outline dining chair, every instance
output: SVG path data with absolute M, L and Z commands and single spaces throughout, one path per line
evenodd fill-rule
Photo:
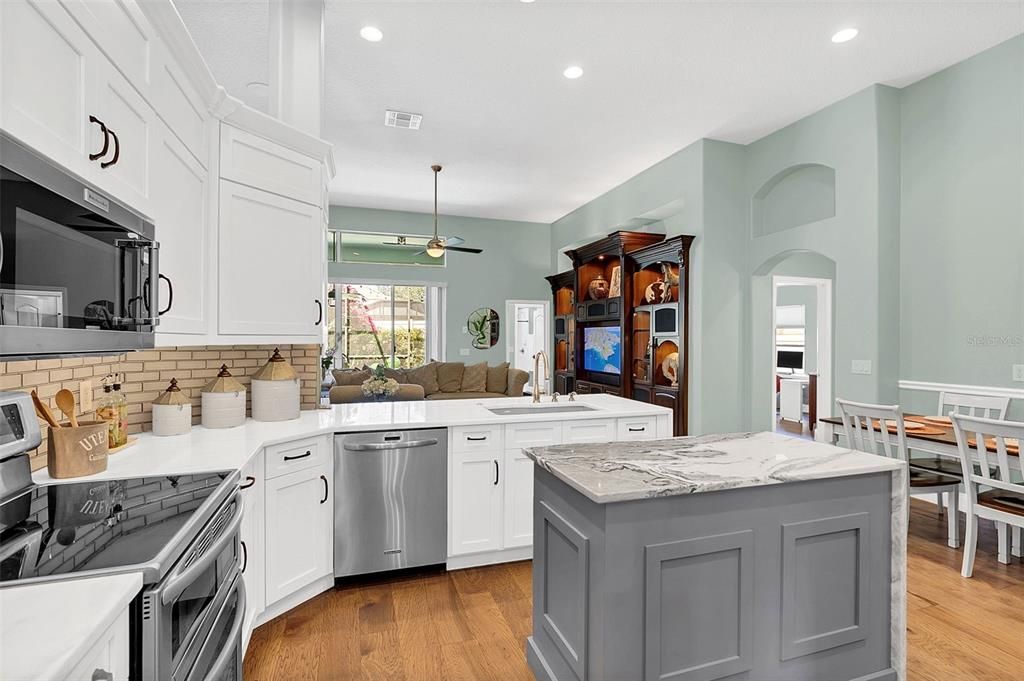
M 1024 423 L 953 414 L 951 418 L 956 436 L 966 490 L 966 506 L 967 524 L 962 572 L 964 578 L 972 575 L 977 545 L 978 519 L 985 518 L 995 522 L 998 535 L 998 561 L 1009 564 L 1011 551 L 1008 527 L 1024 528 L 1024 483 L 1012 482 L 1017 475 L 1024 477 L 1024 460 L 1019 456 L 1009 456 L 1007 449 L 1007 439 L 1015 437 L 1019 455 L 1019 443 L 1024 442 Z M 998 478 L 991 475 L 988 447 L 994 445 L 996 452 L 996 464 Z M 1019 543 L 1020 534 L 1016 530 L 1014 540 Z
M 957 507 L 961 479 L 934 472 L 921 470 L 909 466 L 910 460 L 905 431 L 902 408 L 898 405 L 877 405 L 836 399 L 836 404 L 841 414 L 845 436 L 849 447 L 857 450 L 900 460 L 908 464 L 908 493 L 928 491 L 946 495 L 949 504 L 947 545 L 952 548 L 959 548 L 958 520 Z M 893 422 L 895 433 L 885 426 L 886 422 Z M 880 427 L 877 432 L 873 424 L 877 421 Z
M 987 395 L 978 395 L 948 392 L 939 392 L 937 415 L 948 416 L 952 413 L 985 418 L 1004 420 L 1011 398 Z M 959 461 L 943 456 L 930 455 L 922 457 L 911 457 L 911 465 L 919 469 L 960 478 L 962 474 Z M 940 516 L 943 512 L 943 495 L 939 494 L 937 500 Z

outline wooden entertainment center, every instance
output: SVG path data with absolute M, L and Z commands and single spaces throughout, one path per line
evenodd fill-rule
M 617 231 L 597 241 L 565 252 L 572 260 L 574 269 L 546 277 L 551 286 L 554 301 L 553 390 L 560 393 L 607 393 L 672 408 L 675 435 L 686 435 L 687 427 L 689 249 L 694 237 L 687 234 L 668 238 L 660 234 Z M 604 346 L 618 339 L 618 352 L 608 356 L 613 360 L 618 354 L 618 367 L 611 361 L 599 367 L 594 365 L 603 353 L 586 355 L 587 336 L 599 336 Z M 616 268 L 619 285 L 615 288 Z

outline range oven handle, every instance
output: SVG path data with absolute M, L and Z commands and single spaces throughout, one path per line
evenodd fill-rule
M 155 326 L 159 323 L 159 315 L 166 311 L 154 310 L 159 294 L 159 284 L 160 276 L 147 276 L 142 279 L 140 295 L 128 298 L 125 307 L 125 312 L 130 316 L 116 318 L 114 323 L 125 324 Z M 134 267 L 137 271 L 142 272 L 144 258 L 143 251 L 148 252 L 148 261 L 149 273 L 159 273 L 159 242 L 140 239 L 118 239 L 113 244 L 122 251 L 122 263 L 125 259 L 129 251 L 134 252 Z M 147 316 L 143 317 L 133 317 L 131 309 L 134 303 L 140 299 L 145 308 Z M 173 292 L 169 295 L 173 302 Z M 122 273 L 122 287 L 124 277 Z
M 414 448 L 433 446 L 438 444 L 438 439 L 424 439 L 420 440 L 414 440 L 384 443 L 345 443 L 344 449 L 350 451 L 371 451 L 392 450 Z
M 236 491 L 234 499 L 235 507 L 234 515 L 220 536 L 191 564 L 177 568 L 170 575 L 161 589 L 161 601 L 163 605 L 168 605 L 172 602 L 203 572 L 216 560 L 221 551 L 233 542 L 238 540 L 238 532 L 243 516 L 243 505 L 241 493 Z
M 228 643 L 219 653 L 208 674 L 204 677 L 203 681 L 216 681 L 222 677 L 226 667 L 239 652 L 241 632 L 246 613 L 246 593 L 243 579 L 239 576 L 236 580 L 236 590 L 238 594 L 238 602 L 236 608 L 235 618 L 231 628 Z

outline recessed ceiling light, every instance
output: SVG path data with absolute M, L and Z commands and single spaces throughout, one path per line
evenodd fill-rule
M 850 41 L 858 35 L 859 30 L 853 27 L 841 29 L 832 36 L 831 41 L 838 44 Z
M 523 3 L 529 4 L 534 2 L 536 0 L 519 0 Z
M 576 79 L 580 78 L 583 74 L 583 70 L 581 67 L 573 65 L 566 68 L 563 72 L 564 77 L 571 79 Z
M 381 30 L 372 26 L 366 26 L 360 29 L 360 36 L 364 39 L 370 42 L 378 42 L 382 40 L 383 34 Z

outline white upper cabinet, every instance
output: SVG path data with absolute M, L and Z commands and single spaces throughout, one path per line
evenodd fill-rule
M 89 123 L 88 95 L 93 91 L 93 67 L 97 56 L 96 48 L 59 4 L 35 0 L 9 0 L 0 3 L 0 127 L 40 153 L 60 163 L 73 172 L 84 176 L 89 168 L 88 153 L 99 150 L 100 146 L 92 147 L 92 129 L 99 130 L 98 125 Z
M 189 83 L 181 67 L 175 63 L 169 52 L 163 46 L 158 44 L 154 62 L 153 75 L 154 86 L 151 92 L 150 100 L 158 115 L 204 167 L 209 165 L 210 146 L 209 141 L 218 126 L 210 124 L 210 117 L 206 111 L 201 99 Z
M 222 180 L 220 194 L 219 255 L 219 332 L 225 334 L 295 337 L 305 337 L 310 343 L 319 341 L 319 325 L 323 320 L 321 285 L 323 240 L 320 208 L 253 188 Z
M 324 190 L 320 161 L 260 137 L 225 124 L 221 129 L 221 177 L 313 205 L 320 206 Z
M 78 22 L 106 56 L 144 96 L 149 96 L 152 85 L 152 68 L 155 42 L 153 30 L 136 3 L 130 0 L 60 0 L 67 10 Z
M 208 172 L 165 125 L 157 124 L 152 159 L 152 216 L 157 226 L 157 237 L 160 244 L 159 265 L 161 277 L 159 298 L 162 309 L 170 308 L 160 318 L 158 333 L 204 334 L 209 332 L 208 273 L 210 249 L 209 191 L 211 185 Z

